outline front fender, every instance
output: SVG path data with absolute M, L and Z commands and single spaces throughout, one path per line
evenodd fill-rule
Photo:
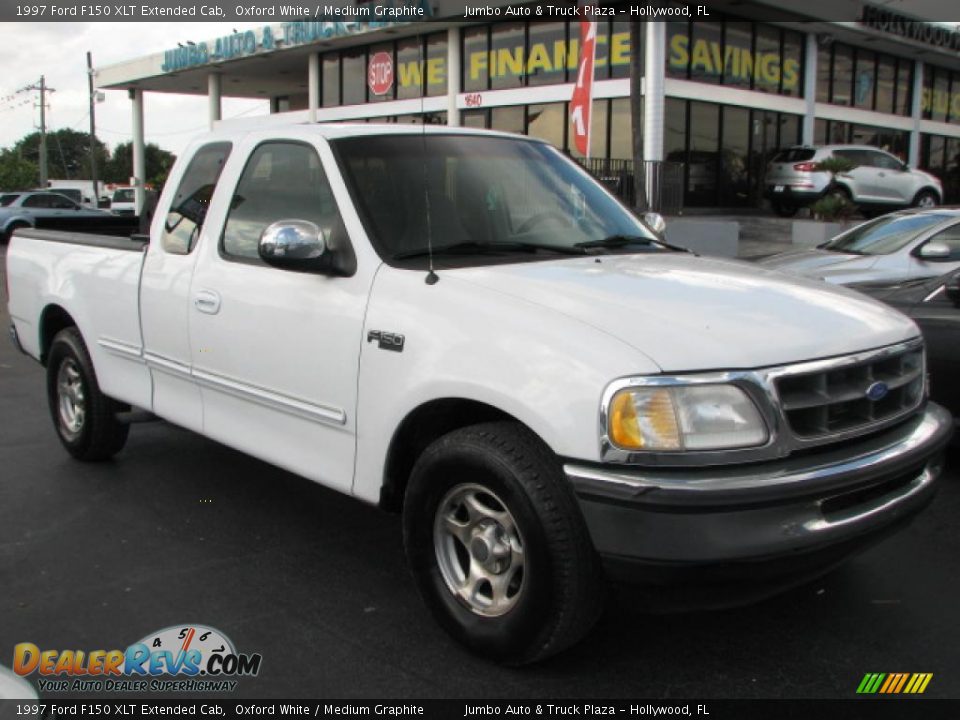
M 373 503 L 379 499 L 390 441 L 405 418 L 423 404 L 440 399 L 465 399 L 490 406 L 517 419 L 531 429 L 558 455 L 589 460 L 599 460 L 599 410 L 603 390 L 610 381 L 628 375 L 660 372 L 651 360 L 620 340 L 561 313 L 458 280 L 455 271 L 442 272 L 438 284 L 426 285 L 423 273 L 384 267 L 375 281 L 367 314 L 360 360 L 357 417 L 357 461 L 353 493 Z M 404 335 L 403 351 L 381 349 L 377 338 L 368 339 L 372 331 Z

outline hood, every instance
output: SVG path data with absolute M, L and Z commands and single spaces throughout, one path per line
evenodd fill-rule
M 899 342 L 920 334 L 911 320 L 880 303 L 849 290 L 761 269 L 749 263 L 700 258 L 684 253 L 673 253 L 573 258 L 551 261 L 446 270 L 442 276 L 454 278 L 557 311 L 618 338 L 653 360 L 665 372 L 755 368 L 839 355 Z
M 845 270 L 865 269 L 873 266 L 877 261 L 877 256 L 853 254 L 813 249 L 784 252 L 764 258 L 755 263 L 761 267 L 814 277 L 822 277 L 824 271 L 841 267 Z

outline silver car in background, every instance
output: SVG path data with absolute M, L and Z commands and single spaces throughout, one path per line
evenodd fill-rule
M 909 168 L 905 163 L 893 155 L 875 147 L 854 145 L 828 145 L 819 147 L 797 146 L 779 151 L 768 164 L 764 182 L 765 194 L 777 214 L 786 217 L 792 216 L 801 207 L 808 205 L 829 193 L 840 194 L 857 206 L 867 216 L 910 206 L 925 208 L 935 207 L 942 202 L 943 195 L 942 184 L 937 177 L 921 170 Z M 814 170 L 818 163 L 831 157 L 847 159 L 856 166 L 852 171 L 838 174 L 832 187 L 829 173 Z
M 756 264 L 772 269 L 819 279 L 836 284 L 844 284 L 883 281 L 895 281 L 939 276 L 960 267 L 960 208 L 936 208 L 925 210 L 906 210 L 885 215 L 856 226 L 814 249 L 791 251 L 763 258 Z

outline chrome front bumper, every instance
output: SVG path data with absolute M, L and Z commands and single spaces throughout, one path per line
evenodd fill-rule
M 827 448 L 779 461 L 730 467 L 662 468 L 565 463 L 564 470 L 575 490 L 595 547 L 605 560 L 627 561 L 631 564 L 698 566 L 779 561 L 806 554 L 828 553 L 833 547 L 844 556 L 917 513 L 932 497 L 942 464 L 942 452 L 953 432 L 954 421 L 947 411 L 931 402 L 922 413 L 888 431 L 860 442 L 833 449 Z

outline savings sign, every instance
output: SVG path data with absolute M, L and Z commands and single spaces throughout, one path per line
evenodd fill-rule
M 374 95 L 381 96 L 386 94 L 391 90 L 394 80 L 394 76 L 393 59 L 391 54 L 387 52 L 377 52 L 370 59 L 368 66 L 367 80 L 369 89 Z

